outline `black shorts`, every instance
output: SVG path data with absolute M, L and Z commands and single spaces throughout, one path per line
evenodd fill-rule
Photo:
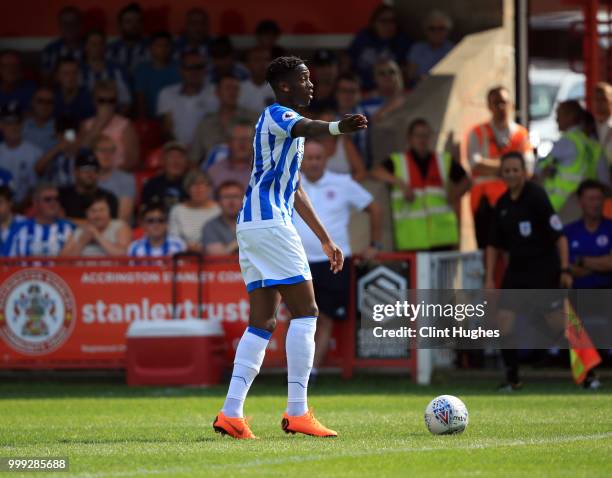
M 346 318 L 348 311 L 350 284 L 350 264 L 348 259 L 345 259 L 344 266 L 342 270 L 336 274 L 331 271 L 329 261 L 310 263 L 310 268 L 312 276 L 315 297 L 320 313 L 324 314 L 334 320 L 343 320 Z

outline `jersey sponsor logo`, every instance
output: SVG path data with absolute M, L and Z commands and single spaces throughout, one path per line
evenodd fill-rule
M 557 214 L 555 214 L 550 217 L 550 226 L 556 231 L 561 231 L 563 228 L 562 222 Z
M 520 234 L 524 237 L 528 237 L 531 235 L 532 231 L 532 227 L 530 222 L 528 221 L 523 221 L 519 223 L 519 230 Z
M 46 354 L 58 348 L 66 341 L 73 331 L 76 320 L 76 306 L 74 297 L 71 290 L 61 277 L 47 270 L 35 269 L 27 269 L 15 273 L 5 280 L 0 287 L 0 335 L 9 346 L 19 352 L 29 355 L 37 355 Z
M 604 234 L 600 235 L 596 238 L 596 242 L 597 246 L 602 247 L 606 247 L 609 243 L 609 239 L 607 235 L 602 235 Z
M 287 111 L 282 114 L 282 120 L 284 121 L 288 121 L 296 117 L 297 117 L 297 113 L 293 111 Z

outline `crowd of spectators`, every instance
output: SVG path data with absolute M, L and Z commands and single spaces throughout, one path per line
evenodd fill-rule
M 214 255 L 236 253 L 235 219 L 250 178 L 256 122 L 261 111 L 275 100 L 272 89 L 265 80 L 266 66 L 274 58 L 287 53 L 278 43 L 282 33 L 275 21 L 262 19 L 253 33 L 254 46 L 246 51 L 236 51 L 230 38 L 211 31 L 206 10 L 194 7 L 186 13 L 182 32 L 145 32 L 143 8 L 132 2 L 117 13 L 118 37 L 110 41 L 102 29 L 83 30 L 82 12 L 75 5 L 62 8 L 58 15 L 58 37 L 41 51 L 40 68 L 25 75 L 23 54 L 14 50 L 0 52 L 0 251 L 4 256 L 33 255 L 166 255 L 186 250 Z M 608 185 L 612 146 L 612 86 L 598 84 L 592 117 L 575 101 L 559 106 L 559 126 L 564 135 L 554 149 L 552 162 L 537 164 L 526 134 L 522 146 L 512 139 L 521 127 L 511 120 L 511 101 L 505 88 L 492 88 L 487 97 L 492 120 L 473 129 L 467 145 L 469 169 L 461 166 L 458 158 L 432 150 L 434 126 L 419 118 L 407 130 L 407 149 L 374 166 L 368 130 L 349 136 L 323 137 L 306 146 L 324 155 L 326 170 L 360 182 L 370 177 L 390 186 L 396 249 L 429 249 L 457 247 L 457 219 L 451 220 L 461 195 L 498 175 L 500 155 L 518 148 L 526 157 L 529 174 L 538 179 L 560 208 L 580 183 L 567 184 L 557 178 L 575 166 L 583 179 L 596 179 Z M 444 11 L 431 11 L 422 22 L 424 32 L 404 33 L 394 7 L 381 5 L 373 11 L 368 25 L 357 33 L 346 51 L 316 50 L 307 59 L 315 89 L 308 116 L 332 122 L 348 113 L 364 113 L 372 126 L 403 106 L 409 93 L 454 46 L 449 38 L 454 22 Z M 422 226 L 434 235 L 404 242 L 405 230 Z M 599 140 L 604 153 L 591 161 L 581 157 L 586 145 L 594 152 Z M 429 193 L 437 187 L 441 197 Z M 473 213 L 481 214 L 479 201 Z M 574 165 L 586 161 L 589 167 Z

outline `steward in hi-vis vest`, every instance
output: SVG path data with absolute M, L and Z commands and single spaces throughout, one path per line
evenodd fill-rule
M 431 129 L 425 120 L 417 119 L 412 122 L 408 131 L 409 150 L 403 153 L 393 153 L 387 161 L 373 169 L 373 176 L 391 186 L 391 209 L 394 227 L 395 250 L 412 250 L 451 249 L 459 244 L 458 222 L 454 207 L 457 199 L 469 189 L 470 181 L 464 169 L 448 153 L 438 154 L 430 151 Z

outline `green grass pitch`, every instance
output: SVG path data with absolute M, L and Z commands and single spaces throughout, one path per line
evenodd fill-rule
M 503 396 L 493 391 L 494 382 L 459 383 L 419 388 L 403 377 L 362 377 L 346 383 L 331 377 L 323 377 L 312 391 L 309 402 L 322 422 L 340 432 L 337 440 L 287 435 L 279 427 L 285 404 L 285 388 L 282 376 L 264 376 L 257 379 L 245 406 L 254 431 L 261 439 L 257 441 L 236 441 L 213 433 L 211 423 L 224 398 L 225 386 L 208 389 L 182 388 L 129 388 L 116 382 L 74 383 L 21 383 L 4 380 L 0 385 L 0 456 L 70 457 L 70 473 L 38 472 L 29 476 L 44 477 L 118 478 L 137 477 L 347 477 L 409 477 L 516 476 L 580 477 L 612 476 L 612 393 L 608 390 L 592 393 L 577 388 L 569 382 L 528 383 L 522 392 Z M 466 433 L 454 436 L 431 436 L 425 427 L 422 414 L 430 398 L 443 393 L 457 395 L 466 402 L 470 415 Z M 12 472 L 2 476 L 27 476 Z

